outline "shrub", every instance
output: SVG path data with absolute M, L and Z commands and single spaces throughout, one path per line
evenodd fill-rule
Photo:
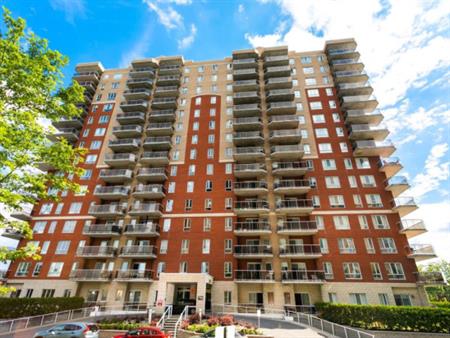
M 196 324 L 200 323 L 200 315 L 197 313 L 195 313 L 193 314 L 188 317 L 188 320 L 189 324 Z
M 220 324 L 220 321 L 219 317 L 215 316 L 211 316 L 207 321 L 207 322 L 209 326 L 218 325 Z
M 228 315 L 224 315 L 219 318 L 220 324 L 222 326 L 228 326 L 233 325 L 234 321 L 234 320 L 233 316 Z
M 244 335 L 257 335 L 261 334 L 261 331 L 258 330 L 254 328 L 243 328 L 238 332 Z
M 445 308 L 401 306 L 356 305 L 321 303 L 317 303 L 316 308 L 321 318 L 337 323 L 365 329 L 374 330 L 409 331 L 422 332 L 450 333 L 450 310 Z
M 190 331 L 198 333 L 205 333 L 215 329 L 216 326 L 217 328 L 217 325 L 209 326 L 209 325 L 205 323 L 203 324 L 194 324 L 188 325 L 187 330 Z
M 441 308 L 450 309 L 450 302 L 448 301 L 432 301 L 431 304 L 439 308 Z
M 0 318 L 5 319 L 15 318 L 38 315 L 74 309 L 83 308 L 84 299 L 81 297 L 58 297 L 54 298 L 0 298 Z

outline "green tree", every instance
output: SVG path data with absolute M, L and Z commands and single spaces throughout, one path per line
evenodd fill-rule
M 419 265 L 419 272 L 441 272 L 448 282 L 450 279 L 450 261 L 441 260 L 437 262 L 424 265 Z M 450 285 L 439 285 L 437 286 L 427 286 L 426 290 L 430 300 L 433 301 L 450 301 Z
M 73 148 L 65 139 L 52 143 L 47 137 L 56 130 L 48 123 L 66 117 L 76 117 L 82 113 L 76 104 L 83 102 L 83 89 L 76 81 L 64 88 L 62 69 L 68 62 L 68 58 L 48 47 L 48 41 L 35 35 L 31 30 L 26 28 L 26 21 L 21 18 L 14 19 L 9 10 L 3 7 L 3 24 L 4 30 L 0 31 L 0 200 L 2 206 L 10 211 L 20 209 L 27 203 L 33 204 L 40 199 L 58 201 L 57 197 L 47 192 L 49 187 L 62 191 L 76 191 L 80 188 L 67 177 L 71 175 L 79 175 L 83 172 L 77 165 L 82 159 L 85 149 Z M 15 250 L 0 246 L 0 262 L 29 258 L 39 260 L 38 247 L 26 246 Z M 32 232 L 26 222 L 12 221 L 0 215 L 0 229 L 9 228 L 19 231 L 28 239 L 32 239 Z M 40 163 L 49 163 L 56 171 L 44 172 L 37 169 Z M 0 286 L 0 295 L 11 290 Z

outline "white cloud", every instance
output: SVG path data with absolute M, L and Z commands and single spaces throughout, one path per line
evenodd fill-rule
M 197 33 L 197 29 L 195 25 L 193 23 L 191 26 L 190 34 L 187 36 L 183 38 L 178 41 L 178 48 L 181 49 L 185 49 L 191 46 L 195 39 Z
M 188 5 L 192 4 L 192 0 L 156 0 L 160 3 L 173 3 L 177 5 Z
M 148 7 L 148 8 L 156 13 L 161 24 L 168 29 L 183 28 L 183 17 L 175 10 L 171 6 L 165 7 L 160 7 L 156 2 L 148 0 L 142 0 Z
M 76 17 L 85 17 L 85 13 L 86 9 L 84 0 L 50 0 L 51 7 L 55 10 L 62 10 L 65 14 L 66 21 L 72 24 L 74 24 Z
M 239 4 L 238 7 L 238 13 L 242 14 L 245 10 L 245 6 L 243 4 Z
M 141 58 L 144 58 L 149 46 L 151 41 L 153 29 L 152 31 L 152 24 L 147 24 L 139 38 L 130 49 L 128 49 L 122 54 L 120 64 L 120 68 L 124 68 L 128 67 L 133 60 Z
M 369 0 L 365 1 L 351 0 L 343 2 L 328 0 L 321 1 L 309 0 L 299 1 L 277 0 L 282 12 L 292 19 L 292 26 L 284 35 L 277 31 L 267 35 L 244 35 L 253 47 L 286 44 L 293 48 L 301 51 L 323 49 L 325 40 L 354 37 L 358 43 L 358 49 L 369 73 L 381 106 L 393 105 L 402 100 L 407 90 L 423 79 L 433 71 L 446 69 L 450 64 L 450 57 L 444 52 L 450 44 L 450 39 L 446 34 L 438 35 L 450 28 L 450 1 L 397 0 L 386 3 L 380 0 Z
M 450 177 L 450 161 L 444 161 L 448 160 L 448 156 L 446 156 L 449 149 L 449 143 L 441 143 L 433 146 L 425 162 L 424 171 L 416 175 L 412 181 L 412 187 L 407 193 L 419 200 L 429 193 L 439 188 L 442 182 L 448 181 Z M 447 211 L 447 213 L 450 209 L 450 207 Z

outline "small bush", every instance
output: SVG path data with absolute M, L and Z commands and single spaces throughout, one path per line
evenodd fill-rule
M 197 313 L 195 313 L 191 315 L 188 318 L 189 325 L 190 324 L 198 324 L 200 321 L 200 315 Z
M 189 331 L 195 332 L 198 333 L 205 333 L 215 329 L 217 326 L 218 325 L 210 326 L 209 325 L 205 323 L 203 324 L 194 324 L 188 325 L 186 329 Z
M 209 326 L 218 325 L 220 324 L 220 321 L 219 317 L 215 316 L 211 316 L 207 321 L 207 322 Z
M 228 315 L 224 315 L 219 318 L 220 324 L 222 326 L 229 326 L 234 324 L 234 320 L 233 316 Z
M 0 318 L 5 319 L 16 318 L 39 315 L 44 314 L 68 310 L 82 308 L 85 300 L 81 297 L 56 297 L 54 298 L 0 298 Z
M 450 333 L 450 309 L 444 308 L 404 306 L 359 305 L 317 303 L 316 308 L 321 318 L 337 323 L 365 329 L 374 330 L 408 331 L 421 332 Z
M 439 308 L 441 308 L 450 309 L 450 302 L 446 301 L 433 301 L 435 302 L 431 302 L 431 304 Z
M 261 334 L 261 331 L 258 330 L 254 328 L 243 328 L 238 332 L 244 335 L 254 335 Z

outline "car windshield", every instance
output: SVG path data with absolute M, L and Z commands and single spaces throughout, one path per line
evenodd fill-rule
M 139 335 L 139 331 L 137 330 L 130 330 L 132 331 L 128 331 L 127 336 L 137 336 Z

